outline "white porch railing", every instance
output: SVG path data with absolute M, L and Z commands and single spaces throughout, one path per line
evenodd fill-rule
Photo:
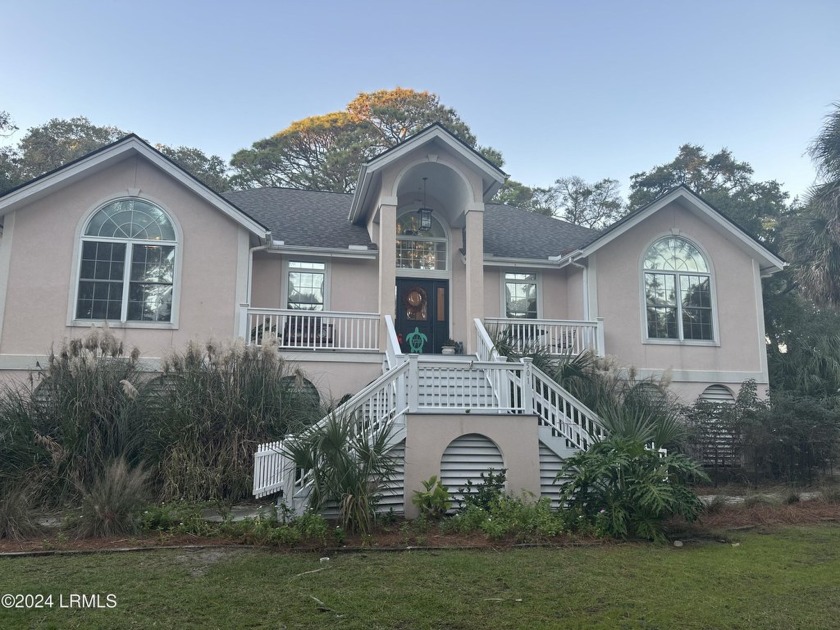
M 396 332 L 392 317 L 386 314 L 384 318 L 386 333 L 385 364 L 384 369 L 389 370 L 401 364 L 406 360 L 406 356 L 402 352 Z
M 491 339 L 503 342 L 517 352 L 529 352 L 540 351 L 555 355 L 575 355 L 587 350 L 598 356 L 604 356 L 604 342 L 603 319 L 591 321 L 535 319 L 485 318 L 484 323 Z
M 271 337 L 276 337 L 280 346 L 284 348 L 307 350 L 377 351 L 379 347 L 379 315 L 375 313 L 338 312 L 334 311 L 310 311 L 275 309 L 261 309 L 242 306 L 240 314 L 240 335 L 248 345 L 260 345 Z
M 332 412 L 337 418 L 352 418 L 357 432 L 367 431 L 371 435 L 391 422 L 395 429 L 400 429 L 400 419 L 406 410 L 407 395 L 404 376 L 408 371 L 408 363 L 403 364 L 387 372 Z M 301 437 L 292 435 L 281 441 L 260 445 L 255 456 L 253 494 L 258 498 L 282 491 L 284 498 L 292 509 L 300 511 L 308 493 L 309 471 L 296 469 L 293 462 L 285 455 L 285 442 Z M 314 426 L 319 427 L 329 420 L 328 415 Z

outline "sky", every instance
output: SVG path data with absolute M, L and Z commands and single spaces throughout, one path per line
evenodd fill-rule
M 626 196 L 631 175 L 673 160 L 683 143 L 701 144 L 710 154 L 727 147 L 736 159 L 752 164 L 757 181 L 776 179 L 791 196 L 802 195 L 814 181 L 814 169 L 806 151 L 835 102 L 840 101 L 840 3 L 835 0 L 553 1 L 497 0 L 355 1 L 75 0 L 0 0 L 0 106 L 21 129 L 9 142 L 50 119 L 86 116 L 96 125 L 113 125 L 156 143 L 196 147 L 225 158 L 307 116 L 342 110 L 358 93 L 402 87 L 434 92 L 468 124 L 480 143 L 503 152 L 506 173 L 527 185 L 547 186 L 560 177 L 576 175 L 592 182 L 607 177 L 618 179 Z

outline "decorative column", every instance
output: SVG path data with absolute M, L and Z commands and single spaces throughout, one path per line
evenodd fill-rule
M 465 294 L 466 340 L 466 353 L 476 353 L 476 340 L 473 328 L 473 319 L 478 318 L 483 320 L 484 314 L 484 272 L 483 229 L 484 203 L 471 203 L 467 208 L 465 217 L 466 235 L 466 290 Z
M 379 209 L 379 236 L 378 240 L 379 254 L 378 258 L 379 270 L 379 289 L 378 312 L 380 316 L 379 343 L 379 350 L 384 351 L 387 346 L 387 332 L 385 327 L 384 316 L 389 313 L 396 320 L 395 303 L 396 273 L 396 204 L 380 204 Z

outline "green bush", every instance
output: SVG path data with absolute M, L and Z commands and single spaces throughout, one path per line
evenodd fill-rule
M 491 468 L 486 472 L 480 473 L 480 480 L 477 484 L 468 479 L 464 487 L 459 488 L 459 492 L 463 498 L 458 499 L 459 508 L 463 509 L 466 507 L 475 506 L 483 510 L 488 511 L 493 503 L 504 495 L 505 484 L 506 480 L 506 469 L 502 469 L 498 472 Z
M 433 475 L 429 480 L 423 481 L 424 490 L 420 491 L 414 491 L 412 498 L 412 502 L 419 510 L 421 516 L 434 520 L 439 520 L 444 517 L 451 506 L 451 500 L 450 495 L 446 487 L 442 485 L 437 476 Z
M 669 454 L 663 457 L 656 452 L 647 449 L 644 442 L 621 437 L 611 437 L 594 444 L 589 449 L 566 460 L 558 476 L 558 480 L 567 480 L 563 487 L 561 498 L 571 511 L 579 517 L 570 523 L 578 521 L 606 535 L 619 538 L 638 537 L 653 539 L 663 539 L 662 521 L 674 514 L 689 520 L 696 519 L 703 507 L 699 499 L 688 487 L 689 482 L 706 478 L 697 464 L 683 455 Z
M 136 369 L 137 351 L 125 358 L 121 343 L 107 330 L 94 329 L 83 339 L 73 339 L 50 353 L 47 365 L 29 391 L 6 389 L 0 396 L 0 480 L 37 479 L 40 500 L 53 505 L 78 500 L 80 489 L 90 486 L 103 475 L 107 463 L 121 457 L 133 466 L 141 463 L 147 424 L 143 422 L 136 398 L 137 388 L 142 378 Z
M 465 509 L 441 523 L 441 531 L 446 532 L 473 533 L 482 532 L 489 538 L 496 540 L 503 539 L 512 539 L 522 542 L 531 542 L 553 538 L 563 533 L 566 529 L 562 515 L 551 509 L 549 498 L 542 498 L 536 501 L 531 497 L 517 497 L 498 495 L 489 502 L 486 509 L 476 504 L 469 505 Z
M 250 496 L 253 470 L 253 455 L 259 443 L 278 439 L 318 420 L 322 411 L 301 373 L 292 371 L 280 356 L 275 345 L 267 343 L 260 347 L 247 346 L 237 343 L 220 348 L 209 342 L 204 348 L 192 343 L 183 354 L 173 354 L 165 363 L 163 376 L 147 388 L 141 398 L 149 411 L 148 421 L 153 430 L 147 448 L 148 461 L 158 464 L 162 499 L 236 501 Z
M 392 447 L 390 440 L 390 422 L 372 430 L 364 420 L 351 416 L 340 416 L 332 412 L 325 421 L 303 432 L 285 444 L 286 454 L 296 465 L 308 473 L 312 481 L 309 509 L 319 513 L 330 501 L 338 507 L 342 528 L 367 536 L 372 530 L 376 516 L 376 506 L 380 491 L 394 475 L 396 462 L 389 452 Z

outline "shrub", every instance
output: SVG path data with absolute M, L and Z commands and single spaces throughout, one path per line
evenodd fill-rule
M 563 519 L 559 513 L 551 510 L 550 501 L 547 497 L 534 502 L 532 497 L 516 497 L 500 495 L 494 498 L 485 510 L 474 503 L 441 524 L 442 531 L 451 531 L 463 533 L 483 532 L 487 537 L 495 540 L 509 538 L 519 541 L 535 541 L 548 539 L 559 535 L 565 531 Z
M 29 482 L 20 482 L 14 485 L 8 484 L 0 488 L 0 539 L 7 538 L 16 540 L 29 537 L 39 532 L 40 528 L 34 516 L 33 504 L 35 489 Z
M 446 487 L 443 486 L 437 476 L 433 475 L 430 479 L 422 482 L 424 487 L 424 491 L 414 491 L 412 499 L 413 504 L 418 507 L 421 516 L 434 520 L 438 520 L 444 517 L 451 506 L 451 502 L 450 495 Z
M 79 489 L 88 486 L 101 477 L 108 462 L 120 457 L 135 465 L 141 460 L 145 428 L 135 396 L 141 377 L 136 369 L 137 352 L 125 358 L 122 346 L 108 330 L 94 329 L 82 339 L 73 339 L 50 353 L 47 365 L 30 391 L 6 389 L 0 398 L 0 477 L 8 480 L 36 477 L 39 483 L 40 499 L 54 505 L 79 498 Z
M 191 343 L 183 354 L 173 354 L 165 363 L 163 376 L 151 387 L 147 388 L 142 398 L 150 412 L 149 421 L 153 429 L 147 452 L 148 459 L 159 466 L 162 498 L 169 499 L 236 501 L 250 495 L 254 453 L 259 442 L 274 440 L 313 423 L 322 416 L 317 399 L 303 383 L 308 383 L 300 372 L 293 372 L 279 354 L 275 344 L 265 343 L 260 347 L 245 346 L 238 342 L 221 348 L 210 342 L 203 348 Z
M 122 457 L 106 465 L 101 478 L 94 481 L 91 486 L 80 488 L 82 498 L 81 505 L 81 517 L 74 528 L 79 537 L 96 537 L 132 533 L 137 530 L 140 518 L 140 511 L 146 500 L 147 481 L 149 473 L 140 467 L 131 468 Z
M 332 413 L 325 420 L 285 443 L 286 454 L 298 467 L 309 473 L 312 483 L 309 508 L 318 513 L 331 501 L 338 507 L 342 527 L 346 530 L 368 535 L 372 530 L 375 519 L 375 510 L 380 490 L 394 475 L 396 462 L 388 452 L 392 447 L 390 440 L 391 423 L 386 423 L 377 428 L 371 428 L 363 419 L 352 416 L 342 416 Z
M 620 437 L 611 437 L 594 444 L 589 449 L 566 460 L 558 475 L 558 479 L 568 480 L 564 485 L 561 497 L 568 507 L 580 517 L 580 521 L 610 536 L 619 538 L 638 537 L 653 539 L 663 539 L 662 521 L 673 515 L 679 515 L 688 520 L 695 520 L 702 510 L 702 501 L 686 486 L 689 481 L 706 478 L 697 464 L 683 455 L 669 454 L 663 457 L 645 447 L 644 442 Z
M 485 473 L 480 473 L 480 479 L 479 483 L 475 483 L 471 480 L 467 480 L 465 487 L 458 488 L 462 498 L 458 499 L 460 509 L 471 506 L 475 506 L 485 511 L 489 510 L 493 502 L 497 500 L 504 495 L 504 491 L 506 479 L 506 469 L 501 469 L 498 473 L 492 468 Z

